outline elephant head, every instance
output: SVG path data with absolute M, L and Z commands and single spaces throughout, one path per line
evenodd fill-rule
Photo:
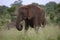
M 23 28 L 23 26 L 19 23 L 24 20 L 27 16 L 26 13 L 27 15 L 27 8 L 21 7 L 20 7 L 18 11 L 18 14 L 16 20 L 16 26 L 17 30 L 21 31 Z

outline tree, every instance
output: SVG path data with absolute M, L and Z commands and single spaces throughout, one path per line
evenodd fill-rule
M 18 9 L 18 7 L 22 5 L 22 1 L 21 0 L 17 0 L 19 1 L 15 1 L 12 5 L 11 3 L 11 7 L 6 10 L 9 12 L 9 13 L 11 17 L 11 21 L 13 21 L 17 18 L 15 16 L 17 15 L 16 12 Z
M 11 17 L 11 21 L 14 21 L 13 17 L 14 16 L 15 8 L 15 7 L 10 7 L 12 8 L 8 8 L 7 10 Z
M 9 7 L 2 5 L 4 6 L 0 6 L 0 16 L 3 15 L 5 15 L 7 12 L 7 8 Z
M 8 7 L 4 5 L 2 6 L 0 6 L 0 26 L 4 26 L 4 24 L 5 24 L 9 21 L 10 17 L 7 11 Z
M 56 22 L 60 27 L 60 3 L 56 5 L 56 14 L 57 20 L 56 18 Z
M 50 17 L 51 21 L 54 21 L 55 13 L 56 7 L 56 3 L 54 2 L 51 2 L 47 3 L 45 7 L 46 7 L 46 15 Z
M 11 3 L 12 8 L 13 6 L 17 7 L 22 5 L 22 1 L 21 0 L 17 0 L 19 1 L 15 1 L 12 5 Z
M 41 4 L 35 3 L 33 2 L 32 4 L 37 6 L 44 7 L 46 6 L 43 5 L 39 5 Z

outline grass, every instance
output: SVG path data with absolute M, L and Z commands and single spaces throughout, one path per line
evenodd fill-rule
M 39 33 L 37 35 L 34 30 L 35 29 L 31 29 L 31 27 L 28 31 L 28 32 L 27 36 L 24 36 L 24 30 L 20 31 L 19 31 L 14 28 L 13 28 L 9 30 L 5 29 L 6 30 L 1 30 L 0 33 L 0 40 L 60 40 L 60 32 L 59 28 L 53 25 L 48 25 L 44 28 L 41 28 L 39 29 Z

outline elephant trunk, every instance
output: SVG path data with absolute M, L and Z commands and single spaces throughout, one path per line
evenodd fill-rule
M 18 26 L 20 25 L 16 25 L 17 30 L 20 31 L 24 28 L 23 27 L 22 25 Z
M 19 14 L 17 17 L 15 27 L 16 25 L 17 30 L 20 31 L 24 28 L 23 27 L 20 23 L 22 19 L 22 15 Z

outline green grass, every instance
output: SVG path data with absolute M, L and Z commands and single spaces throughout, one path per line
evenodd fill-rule
M 30 28 L 28 31 L 28 32 L 27 36 L 24 36 L 24 30 L 20 31 L 19 31 L 14 28 L 13 28 L 9 30 L 5 29 L 0 31 L 0 40 L 60 40 L 60 31 L 58 27 L 53 25 L 49 25 L 44 28 L 40 28 L 39 30 L 39 33 L 37 34 L 36 35 L 35 30 Z

